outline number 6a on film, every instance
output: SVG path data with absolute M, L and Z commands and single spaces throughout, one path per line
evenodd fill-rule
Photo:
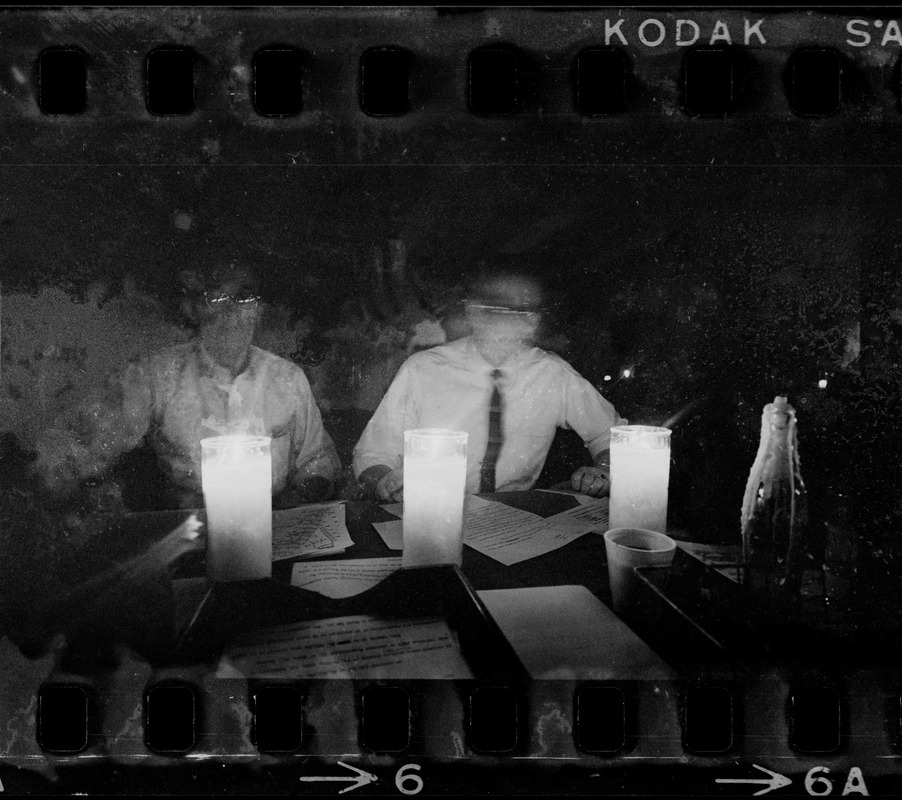
M 833 792 L 833 782 L 825 776 L 831 771 L 826 767 L 818 766 L 811 769 L 807 772 L 804 781 L 804 785 L 807 793 L 812 796 L 827 796 Z M 864 796 L 870 796 L 865 784 L 862 770 L 858 767 L 851 767 L 848 773 L 844 787 L 842 791 L 842 796 L 857 794 Z

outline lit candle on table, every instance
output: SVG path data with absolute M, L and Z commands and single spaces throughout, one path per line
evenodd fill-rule
M 407 567 L 441 564 L 462 564 L 462 528 L 467 459 L 466 450 L 468 434 L 464 432 L 439 429 L 405 430 L 403 509 L 403 535 L 402 566 Z
M 272 577 L 272 473 L 269 437 L 233 435 L 201 439 L 202 457 L 202 482 L 207 518 L 207 575 L 213 581 L 230 581 Z
M 611 482 L 609 516 L 611 528 L 639 528 L 665 533 L 666 529 L 670 459 L 670 430 L 662 427 L 637 426 L 618 426 L 611 429 Z

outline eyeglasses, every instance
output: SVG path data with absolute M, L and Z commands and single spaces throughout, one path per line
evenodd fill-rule
M 486 313 L 506 316 L 512 318 L 522 319 L 526 321 L 532 321 L 540 316 L 541 310 L 530 311 L 516 310 L 505 307 L 468 303 L 467 307 Z
M 208 308 L 215 309 L 220 309 L 231 305 L 235 305 L 241 308 L 252 308 L 256 306 L 260 299 L 260 295 L 247 291 L 244 291 L 234 294 L 219 292 L 206 292 L 202 293 L 202 297 L 205 304 Z

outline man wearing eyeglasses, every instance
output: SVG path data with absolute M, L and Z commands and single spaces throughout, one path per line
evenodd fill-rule
M 231 262 L 220 267 L 181 273 L 184 294 L 180 308 L 197 334 L 190 342 L 165 349 L 130 364 L 124 371 L 113 376 L 102 391 L 75 410 L 62 429 L 48 430 L 39 443 L 35 471 L 51 494 L 61 499 L 71 495 L 82 483 L 99 479 L 118 458 L 147 440 L 167 481 L 167 495 L 158 504 L 170 507 L 202 507 L 200 439 L 227 433 L 271 436 L 273 503 L 280 508 L 327 499 L 334 492 L 341 468 L 333 443 L 323 426 L 321 415 L 304 372 L 294 364 L 251 344 L 261 313 L 254 271 Z
M 599 498 L 610 491 L 609 466 L 610 427 L 626 423 L 607 400 L 559 356 L 531 345 L 542 315 L 542 291 L 537 282 L 523 275 L 497 274 L 484 277 L 475 283 L 464 306 L 471 335 L 411 356 L 402 366 L 355 447 L 353 469 L 360 483 L 379 500 L 403 500 L 403 432 L 409 429 L 434 427 L 466 431 L 469 435 L 466 491 L 472 493 L 531 489 L 539 477 L 557 428 L 573 429 L 583 440 L 594 463 L 572 473 L 572 489 Z

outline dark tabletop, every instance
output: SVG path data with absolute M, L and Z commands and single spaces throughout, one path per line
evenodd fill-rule
M 789 658 L 821 662 L 835 655 L 838 663 L 844 656 L 859 660 L 899 638 L 885 635 L 895 622 L 891 619 L 869 631 L 867 621 L 854 624 L 822 612 L 822 601 L 810 601 L 805 608 L 765 609 L 723 576 L 678 549 L 672 567 L 664 570 L 639 570 L 644 596 L 638 612 L 624 620 L 671 664 L 677 666 L 739 660 L 758 669 L 766 661 L 784 662 Z M 552 552 L 509 566 L 464 546 L 461 572 L 471 596 L 479 590 L 564 585 L 584 585 L 606 604 L 610 603 L 604 540 L 600 534 L 589 533 Z M 130 514 L 113 537 L 109 537 L 89 559 L 112 563 L 164 536 L 188 516 L 188 510 Z M 377 504 L 355 501 L 346 503 L 346 525 L 354 544 L 344 552 L 329 557 L 341 560 L 400 556 L 387 547 L 371 523 L 398 519 Z M 483 496 L 545 517 L 578 505 L 573 495 L 531 491 L 490 494 Z M 180 615 L 190 614 L 205 589 L 203 542 L 197 550 L 181 557 L 175 577 L 199 579 L 192 581 L 176 581 L 176 585 L 189 586 L 195 594 L 176 598 Z M 273 563 L 273 583 L 291 594 L 305 591 L 289 586 L 293 559 Z M 325 603 L 320 596 L 306 592 L 308 603 L 317 607 Z
M 583 585 L 592 591 L 603 594 L 608 591 L 604 541 L 600 534 L 587 534 L 559 549 L 539 557 L 508 566 L 465 546 L 463 550 L 462 571 L 475 590 L 574 584 Z M 354 544 L 343 553 L 329 555 L 330 559 L 360 559 L 399 556 L 400 552 L 387 547 L 371 523 L 399 519 L 378 505 L 360 501 L 346 502 L 346 525 Z M 106 551 L 107 558 L 116 558 L 116 549 L 126 552 L 164 535 L 183 521 L 191 511 L 140 512 L 129 516 L 111 550 Z M 522 492 L 501 492 L 481 496 L 546 517 L 579 505 L 572 495 L 535 491 Z M 203 554 L 199 551 L 183 558 L 178 572 L 183 577 L 203 575 Z M 273 577 L 277 581 L 289 583 L 293 559 L 274 562 Z M 197 514 L 203 520 L 203 512 L 199 510 Z
M 603 536 L 591 532 L 553 552 L 509 567 L 470 548 L 464 546 L 462 568 L 422 579 L 407 569 L 356 597 L 336 601 L 289 585 L 294 558 L 273 562 L 272 580 L 215 585 L 206 581 L 203 538 L 173 566 L 173 624 L 177 645 L 165 644 L 158 625 L 145 636 L 138 635 L 144 628 L 143 614 L 162 603 L 155 586 L 145 597 L 143 589 L 127 593 L 131 598 L 129 615 L 116 631 L 130 638 L 126 642 L 150 660 L 164 660 L 178 650 L 185 659 L 193 659 L 227 641 L 229 632 L 307 616 L 311 618 L 361 613 L 391 613 L 393 607 L 431 611 L 476 632 L 486 642 L 484 649 L 494 648 L 497 661 L 503 657 L 506 643 L 476 594 L 477 590 L 574 584 L 583 585 L 605 600 L 608 590 Z M 204 521 L 202 509 L 133 513 L 74 555 L 70 574 L 84 576 L 106 569 L 146 551 L 194 513 Z M 399 519 L 375 503 L 353 501 L 345 503 L 345 522 L 354 545 L 328 558 L 338 560 L 398 557 L 401 552 L 389 549 L 371 523 Z M 542 492 L 508 492 L 483 496 L 545 517 L 579 505 L 572 495 Z M 78 649 L 92 651 L 94 627 L 78 637 L 88 643 Z

